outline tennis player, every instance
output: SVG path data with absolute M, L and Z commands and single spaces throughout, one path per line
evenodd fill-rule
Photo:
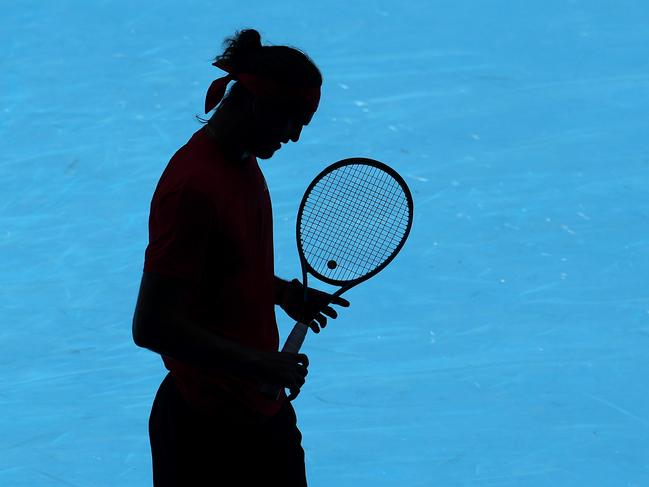
M 274 306 L 278 305 L 294 320 L 304 320 L 316 334 L 338 315 L 331 305 L 350 306 L 344 298 L 331 299 L 330 294 L 309 288 L 305 304 L 300 280 L 287 281 L 274 276 L 271 199 L 256 158 L 268 159 L 288 140 L 298 142 L 303 126 L 308 124 L 318 107 L 322 77 L 317 67 L 305 53 L 288 46 L 262 46 L 259 33 L 249 28 L 225 40 L 226 49 L 212 64 L 229 74 L 212 82 L 207 94 L 205 112 L 217 111 L 173 156 L 160 177 L 150 205 L 149 240 L 145 253 L 143 274 L 133 321 L 133 337 L 136 344 L 160 354 L 169 373 L 163 380 L 153 402 L 149 422 L 154 487 L 279 485 L 295 487 L 307 485 L 304 452 L 292 402 L 305 382 L 309 362 L 306 355 L 278 352 L 279 338 Z M 283 390 L 276 402 L 258 392 L 263 383 L 274 383 L 290 389 L 288 398 Z M 236 81 L 226 96 L 229 81 Z

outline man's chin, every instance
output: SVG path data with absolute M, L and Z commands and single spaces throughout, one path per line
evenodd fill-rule
M 269 159 L 273 156 L 275 152 L 281 148 L 281 145 L 277 146 L 273 146 L 267 145 L 268 146 L 263 146 L 255 150 L 254 152 L 257 158 L 262 159 Z

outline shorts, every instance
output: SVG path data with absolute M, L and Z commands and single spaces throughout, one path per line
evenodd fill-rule
M 290 487 L 306 487 L 305 455 L 301 443 L 302 436 L 297 426 L 296 414 L 290 401 L 285 401 L 281 410 L 262 424 L 242 424 L 235 421 L 227 413 L 216 410 L 209 418 L 192 410 L 186 403 L 175 385 L 173 377 L 169 372 L 158 389 L 153 403 L 149 420 L 149 433 L 152 457 L 153 487 L 211 487 L 224 486 L 251 487 L 263 484 Z

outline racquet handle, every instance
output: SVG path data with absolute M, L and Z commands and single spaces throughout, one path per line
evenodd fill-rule
M 298 353 L 303 343 L 308 330 L 308 326 L 298 321 L 294 326 L 285 343 L 281 351 L 283 352 Z M 282 386 L 270 384 L 263 384 L 259 391 L 271 399 L 275 400 L 279 399 L 282 387 Z
M 281 351 L 283 352 L 298 353 L 303 343 L 308 330 L 308 326 L 300 322 L 296 322 L 283 347 Z

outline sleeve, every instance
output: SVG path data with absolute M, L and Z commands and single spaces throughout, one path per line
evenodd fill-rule
M 149 242 L 145 252 L 144 271 L 176 278 L 193 283 L 198 283 L 204 270 L 210 243 L 210 236 L 216 217 L 209 199 L 198 190 L 188 187 L 184 187 L 159 197 L 152 202 L 149 220 Z

